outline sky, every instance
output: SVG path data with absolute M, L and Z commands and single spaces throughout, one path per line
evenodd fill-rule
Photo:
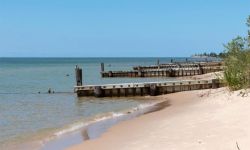
M 212 52 L 220 52 L 224 50 L 223 44 L 225 44 L 238 35 L 245 36 L 247 32 L 246 19 L 250 13 L 250 1 L 244 0 L 161 0 L 55 0 L 0 0 L 0 57 L 174 57 L 184 57 L 189 56 L 195 53 Z

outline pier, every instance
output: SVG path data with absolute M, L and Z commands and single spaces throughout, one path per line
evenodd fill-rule
M 162 64 L 150 66 L 138 66 L 133 68 L 133 70 L 129 71 L 104 71 L 104 65 L 102 62 L 101 67 L 101 75 L 103 78 L 122 77 L 175 77 L 188 76 L 199 75 L 214 72 L 221 71 L 223 70 L 223 66 L 221 62 L 211 62 L 207 63 L 205 62 L 203 63 L 176 63 Z
M 223 83 L 220 82 L 219 79 L 207 80 L 193 80 L 171 81 L 152 82 L 136 83 L 127 83 L 115 84 L 93 85 L 83 85 L 82 78 L 82 69 L 77 66 L 76 66 L 75 70 L 76 76 L 76 86 L 74 87 L 74 91 L 79 97 L 84 96 L 106 97 L 114 97 L 135 96 L 143 96 L 147 95 L 154 96 L 158 95 L 178 92 L 185 91 L 198 90 L 203 89 L 218 88 L 223 86 Z
M 177 63 L 172 63 L 162 64 L 146 66 L 139 66 L 133 67 L 133 70 L 146 70 L 159 69 L 163 69 L 180 68 L 185 68 L 202 67 L 219 67 L 223 66 L 223 63 L 221 62 L 195 62 L 191 63 L 183 62 L 175 62 Z
M 86 96 L 105 97 L 116 97 L 137 96 L 143 96 L 147 95 L 154 96 L 164 94 L 186 91 L 205 89 L 218 88 L 223 86 L 224 85 L 218 81 L 220 80 L 216 79 L 212 79 L 214 80 L 193 80 L 175 81 L 167 82 L 169 81 L 156 82 L 134 83 L 111 84 L 99 85 L 89 85 L 75 86 L 74 90 L 80 98 L 80 96 Z

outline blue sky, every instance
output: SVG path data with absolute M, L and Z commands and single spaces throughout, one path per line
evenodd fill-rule
M 250 1 L 223 0 L 162 0 L 79 0 L 0 0 L 0 57 L 104 57 L 156 57 L 189 56 L 194 53 L 207 52 L 212 51 L 219 52 L 223 50 L 223 43 L 227 43 L 231 39 L 238 35 L 246 35 L 247 28 L 245 24 L 247 16 L 250 15 Z

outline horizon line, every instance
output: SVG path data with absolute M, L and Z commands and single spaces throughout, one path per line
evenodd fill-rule
M 9 57 L 9 56 L 7 57 L 3 56 L 5 57 L 0 57 L 1 58 L 174 58 L 172 57 L 179 58 L 193 58 L 190 56 L 173 56 L 161 57 L 163 56 L 159 57 L 153 56 L 149 57 L 141 56 L 132 56 L 126 57 L 116 56 L 118 57 L 110 56 L 112 57 L 100 56 L 101 57 L 96 56 L 80 57 L 69 57 L 55 56 L 57 57 L 53 56 L 38 57 L 36 56 L 27 56 L 21 57 L 23 56 L 19 57 L 21 56 L 17 57 Z

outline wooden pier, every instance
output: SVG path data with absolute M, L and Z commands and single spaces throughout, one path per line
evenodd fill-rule
M 162 68 L 158 66 L 158 68 L 156 69 L 145 69 L 145 67 L 141 69 L 140 68 L 130 71 L 109 71 L 107 72 L 101 71 L 101 76 L 104 78 L 110 77 L 108 78 L 115 77 L 175 77 L 188 76 L 199 75 L 214 72 L 221 71 L 223 70 L 223 66 L 212 66 L 190 65 L 185 65 L 185 67 L 183 66 L 178 66 Z
M 160 69 L 164 69 L 181 68 L 192 68 L 203 67 L 201 68 L 206 67 L 218 67 L 223 66 L 223 63 L 221 62 L 195 62 L 191 63 L 183 62 L 175 62 L 177 63 L 172 63 L 162 64 L 146 66 L 139 66 L 133 67 L 133 70 L 147 70 Z
M 110 97 L 139 96 L 149 95 L 154 96 L 164 94 L 186 91 L 205 89 L 216 88 L 222 87 L 224 85 L 218 79 L 208 80 L 194 80 L 172 81 L 151 82 L 139 83 L 126 83 L 116 84 L 94 85 L 83 85 L 82 78 L 82 69 L 76 66 L 75 70 L 76 78 L 76 86 L 74 87 L 74 91 L 79 97 L 84 96 L 106 97 Z M 190 76 L 212 72 L 220 71 L 223 69 L 223 65 L 213 64 L 198 64 L 193 65 L 189 64 L 183 64 L 182 66 L 166 68 L 162 69 L 152 69 L 147 68 L 130 71 L 118 71 L 114 72 L 110 71 L 108 72 L 104 72 L 104 62 L 101 65 L 101 73 L 102 77 L 171 77 L 186 76 Z
M 147 95 L 154 96 L 164 94 L 186 91 L 205 89 L 216 88 L 223 86 L 224 85 L 218 81 L 220 80 L 216 79 L 212 79 L 214 80 L 196 80 L 174 81 L 170 82 L 166 81 L 158 82 L 136 83 L 131 83 L 113 84 L 97 85 L 93 85 L 75 86 L 74 90 L 80 98 L 80 96 L 85 96 L 106 97 L 115 97 L 136 96 L 142 96 Z

